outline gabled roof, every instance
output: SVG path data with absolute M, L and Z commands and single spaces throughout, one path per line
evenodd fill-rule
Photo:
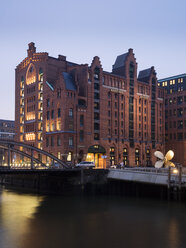
M 150 68 L 143 70 L 139 72 L 138 79 L 146 78 L 150 76 L 151 72 L 151 68 Z
M 62 72 L 64 78 L 66 89 L 69 90 L 76 91 L 76 85 L 72 77 L 69 73 L 66 72 Z
M 113 69 L 119 68 L 123 66 L 124 66 L 125 61 L 127 57 L 128 53 L 127 53 L 117 56 L 115 63 L 113 66 Z

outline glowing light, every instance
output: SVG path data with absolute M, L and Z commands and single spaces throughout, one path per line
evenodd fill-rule
M 27 114 L 26 119 L 27 120 L 35 120 L 35 113 L 29 113 L 31 114 Z
M 26 140 L 28 141 L 35 140 L 35 133 L 28 133 L 24 136 L 26 136 Z
M 32 77 L 31 77 L 26 80 L 26 84 L 29 85 L 36 82 L 36 77 L 34 76 Z
M 176 169 L 172 169 L 174 170 L 172 171 L 174 174 L 178 174 L 178 169 L 174 168 Z

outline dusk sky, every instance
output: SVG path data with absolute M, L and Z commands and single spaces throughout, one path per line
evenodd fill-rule
M 1 56 L 0 67 L 1 79 L 0 102 L 0 119 L 9 119 L 14 120 L 15 67 L 27 56 L 28 43 L 34 42 L 38 52 L 48 52 L 50 56 L 56 57 L 60 54 L 67 56 L 67 60 L 78 63 L 91 63 L 92 59 L 95 55 L 99 55 L 104 70 L 111 71 L 117 55 L 127 52 L 128 48 L 133 48 L 138 65 L 138 71 L 144 69 L 148 68 L 154 65 L 159 79 L 170 76 L 186 73 L 186 17 L 185 13 L 186 7 L 186 1 L 182 0 L 158 0 L 154 1 L 146 0 L 132 0 L 128 1 L 124 0 L 113 0 L 115 1 L 97 0 L 92 1 L 86 0 L 71 0 L 67 1 L 61 0 L 34 0 L 30 1 L 20 0 L 1 0 L 0 7 L 0 52 Z

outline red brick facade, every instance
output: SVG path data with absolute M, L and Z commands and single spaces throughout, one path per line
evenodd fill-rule
M 157 86 L 157 82 L 156 73 L 153 67 L 140 72 L 137 79 L 137 65 L 132 48 L 125 54 L 118 56 L 114 65 L 112 73 L 103 71 L 99 57 L 94 57 L 91 65 L 80 65 L 73 63 L 67 61 L 65 56 L 60 55 L 56 58 L 51 57 L 46 53 L 36 53 L 36 49 L 33 43 L 29 43 L 28 56 L 16 67 L 16 85 L 15 89 L 16 113 L 15 125 L 16 133 L 16 140 L 23 141 L 50 152 L 64 160 L 74 163 L 83 160 L 95 160 L 96 166 L 104 167 L 114 164 L 124 162 L 124 164 L 132 166 L 139 165 L 147 166 L 154 164 L 156 159 L 153 154 L 156 149 L 160 150 L 164 153 L 164 120 L 163 89 Z
M 174 157 L 173 161 L 182 165 L 186 167 L 186 74 L 181 74 L 171 77 L 162 79 L 158 81 L 159 86 L 165 89 L 165 147 L 166 151 L 170 150 L 170 149 L 174 151 Z

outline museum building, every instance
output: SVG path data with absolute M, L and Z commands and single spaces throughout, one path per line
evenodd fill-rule
M 15 98 L 15 121 L 16 141 L 25 142 L 38 148 L 48 151 L 64 161 L 73 164 L 83 160 L 94 161 L 97 167 L 104 168 L 114 164 L 118 164 L 122 162 L 127 166 L 149 166 L 155 163 L 156 159 L 153 154 L 157 150 L 164 152 L 164 88 L 158 85 L 156 73 L 154 67 L 140 71 L 137 77 L 137 64 L 135 56 L 132 49 L 129 49 L 127 53 L 117 56 L 111 72 L 104 71 L 99 57 L 95 56 L 92 61 L 91 65 L 85 64 L 78 64 L 68 61 L 65 56 L 61 55 L 56 58 L 50 56 L 45 52 L 37 53 L 35 45 L 32 41 L 27 49 L 27 57 L 16 67 Z M 48 160 L 44 162 L 52 162 Z M 41 158 L 44 160 L 48 158 Z

